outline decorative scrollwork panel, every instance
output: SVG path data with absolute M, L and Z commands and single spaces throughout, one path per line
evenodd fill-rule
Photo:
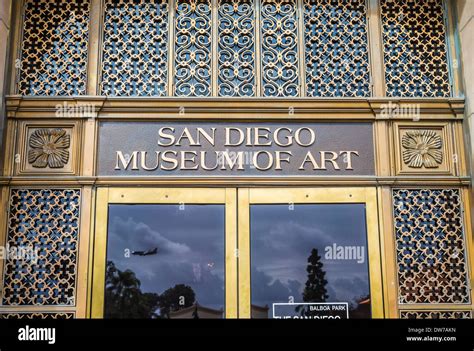
M 102 74 L 101 90 L 103 95 L 118 96 L 167 96 L 168 62 L 168 0 L 107 0 L 105 4 Z
M 255 50 L 255 5 L 253 0 L 220 0 L 218 11 L 218 76 L 219 96 L 255 96 L 256 91 Z
M 381 7 L 384 57 L 385 65 L 385 77 L 388 97 L 449 97 L 451 93 L 451 87 L 448 66 L 445 22 L 443 0 L 427 0 L 423 1 L 407 0 L 381 0 Z
M 210 96 L 212 93 L 212 83 L 211 79 L 212 63 L 212 48 L 211 39 L 212 35 L 211 16 L 211 0 L 176 0 L 175 41 L 175 81 L 174 94 L 177 96 Z
M 295 97 L 300 96 L 299 79 L 298 38 L 298 22 L 297 5 L 296 0 L 261 0 L 261 54 L 262 76 L 262 95 L 268 97 Z
M 69 1 L 55 0 L 25 0 L 20 78 L 19 83 L 19 93 L 23 95 L 40 95 L 53 96 L 86 95 L 86 87 L 90 0 L 73 0 Z
M 10 199 L 7 238 L 8 247 L 15 250 L 16 254 L 5 261 L 3 284 L 3 305 L 64 305 L 75 306 L 76 279 L 79 227 L 80 191 L 75 189 L 52 189 L 42 190 L 12 189 Z
M 464 240 L 461 198 L 460 191 L 456 189 L 433 190 L 427 189 L 416 190 L 406 189 L 398 189 L 393 191 L 395 231 L 399 291 L 399 303 L 403 304 L 416 303 L 470 303 L 469 280 L 466 259 L 466 245 Z
M 400 311 L 400 318 L 403 319 L 471 319 L 471 311 Z
M 367 15 L 366 0 L 304 0 L 304 13 L 306 92 L 307 96 L 314 97 L 370 97 L 370 78 L 368 50 Z

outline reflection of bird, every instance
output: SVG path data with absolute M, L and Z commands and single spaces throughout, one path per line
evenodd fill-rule
M 158 248 L 155 248 L 151 250 L 141 251 L 132 251 L 132 255 L 143 256 L 153 255 L 157 254 L 158 250 Z

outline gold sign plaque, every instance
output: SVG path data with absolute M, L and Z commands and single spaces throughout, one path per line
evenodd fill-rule
M 100 126 L 99 139 L 99 174 L 109 176 L 285 176 L 352 175 L 374 175 L 374 152 L 372 123 L 302 123 L 286 124 L 264 123 L 184 123 L 128 122 L 102 122 Z

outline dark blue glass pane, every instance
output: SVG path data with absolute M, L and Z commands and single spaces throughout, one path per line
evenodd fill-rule
M 105 312 L 105 318 L 222 318 L 224 313 L 224 259 L 225 209 L 224 205 L 110 205 L 109 210 Z
M 309 307 L 301 304 L 318 303 L 323 305 L 311 305 L 319 308 L 331 306 L 327 303 L 339 303 L 347 307 L 344 318 L 367 318 L 371 317 L 365 208 L 364 204 L 303 204 L 299 205 L 252 205 L 250 211 L 251 233 L 251 274 L 252 318 L 272 318 L 275 308 L 275 315 L 285 317 L 304 316 L 304 309 Z

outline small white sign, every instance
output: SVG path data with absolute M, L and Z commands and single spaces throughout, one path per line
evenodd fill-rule
M 325 302 L 323 303 L 273 303 L 273 318 L 278 319 L 349 319 L 349 304 L 346 302 Z

